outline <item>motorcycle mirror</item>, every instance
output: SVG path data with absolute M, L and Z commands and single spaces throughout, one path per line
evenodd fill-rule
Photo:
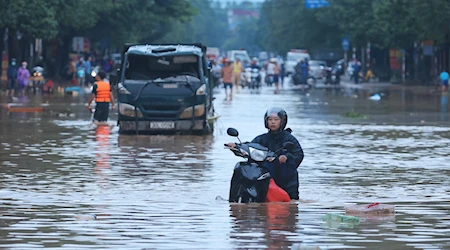
M 283 148 L 287 150 L 288 151 L 292 150 L 294 146 L 294 143 L 290 142 L 286 142 L 284 143 L 283 144 Z
M 228 128 L 227 130 L 227 134 L 230 136 L 237 137 L 239 135 L 238 131 L 234 128 Z

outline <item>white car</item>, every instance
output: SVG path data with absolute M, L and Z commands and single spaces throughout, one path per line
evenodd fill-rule
M 323 70 L 327 65 L 325 61 L 324 61 L 313 60 L 309 61 L 309 74 L 314 77 L 314 78 L 319 79 L 323 77 Z

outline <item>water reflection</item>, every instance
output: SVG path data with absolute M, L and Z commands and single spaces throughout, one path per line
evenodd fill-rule
M 121 249 L 129 248 L 186 249 L 287 249 L 295 244 L 307 247 L 322 246 L 326 249 L 364 248 L 369 249 L 450 249 L 449 230 L 450 226 L 448 153 L 450 132 L 448 120 L 448 96 L 415 92 L 398 89 L 392 90 L 377 103 L 366 98 L 374 92 L 362 89 L 347 91 L 313 89 L 302 92 L 283 89 L 280 95 L 273 95 L 273 89 L 264 87 L 259 95 L 244 90 L 229 103 L 221 104 L 224 94 L 222 89 L 217 97 L 216 109 L 221 116 L 213 136 L 140 136 L 119 135 L 113 119 L 110 127 L 92 127 L 81 96 L 43 97 L 38 102 L 50 102 L 42 115 L 29 114 L 24 118 L 17 114 L 8 115 L 3 104 L 0 109 L 0 248 L 66 247 L 70 249 L 107 247 Z M 228 195 L 232 168 L 239 159 L 223 147 L 223 143 L 234 141 L 225 132 L 227 127 L 236 127 L 242 135 L 241 140 L 250 140 L 257 134 L 265 132 L 261 117 L 267 108 L 274 105 L 286 108 L 289 115 L 289 126 L 300 141 L 307 155 L 300 168 L 300 196 L 311 203 L 287 204 L 260 204 L 240 205 L 216 202 L 214 197 Z M 344 213 L 344 206 L 350 203 L 371 203 L 375 201 L 395 205 L 397 212 L 395 217 L 367 218 L 354 228 L 330 228 L 323 224 L 321 217 L 327 213 Z M 73 214 L 87 215 L 96 213 L 98 221 L 75 221 Z M 343 117 L 341 113 L 354 108 L 368 119 Z M 76 117 L 67 116 L 61 117 L 59 113 L 75 113 Z M 415 124 L 423 119 L 426 124 Z
M 109 151 L 110 153 L 110 140 L 111 130 L 110 126 L 97 126 L 95 136 L 97 144 L 96 149 L 96 160 L 95 173 L 100 177 L 99 184 L 101 187 L 106 188 L 107 178 L 105 171 L 111 167 L 109 163 L 110 159 Z
M 444 92 L 441 94 L 440 105 L 440 112 L 441 116 L 440 116 L 442 121 L 448 121 L 448 102 L 448 92 Z
M 180 182 L 196 182 L 200 181 L 205 169 L 212 166 L 208 156 L 210 153 L 212 144 L 214 143 L 213 136 L 166 135 L 162 136 L 158 135 L 141 135 L 137 136 L 131 135 L 118 135 L 118 144 L 121 155 L 114 160 L 114 164 L 122 167 L 125 175 L 136 176 L 146 176 L 156 182 L 162 182 L 166 183 L 171 182 L 169 180 Z
M 230 203 L 230 217 L 234 219 L 232 230 L 230 234 L 230 238 L 236 241 L 237 249 L 244 249 L 247 247 L 245 243 L 252 243 L 252 246 L 268 249 L 281 249 L 289 245 L 289 237 L 294 236 L 297 228 L 296 225 L 298 221 L 298 203 L 273 203 L 251 204 L 236 204 Z

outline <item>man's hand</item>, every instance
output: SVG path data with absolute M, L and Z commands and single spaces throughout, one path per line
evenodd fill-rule
M 115 104 L 112 104 L 112 109 L 115 109 L 116 108 Z
M 235 148 L 236 146 L 236 144 L 232 142 L 231 142 L 226 145 L 230 148 Z
M 282 164 L 286 163 L 287 159 L 288 158 L 284 155 L 280 155 L 278 159 L 281 164 Z

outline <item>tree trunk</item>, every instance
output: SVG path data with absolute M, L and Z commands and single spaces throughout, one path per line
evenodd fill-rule
M 60 43 L 57 50 L 56 65 L 55 72 L 55 76 L 61 76 L 62 70 L 64 69 L 68 62 L 68 56 L 70 52 L 70 48 L 72 36 L 70 35 L 65 35 L 60 38 Z

